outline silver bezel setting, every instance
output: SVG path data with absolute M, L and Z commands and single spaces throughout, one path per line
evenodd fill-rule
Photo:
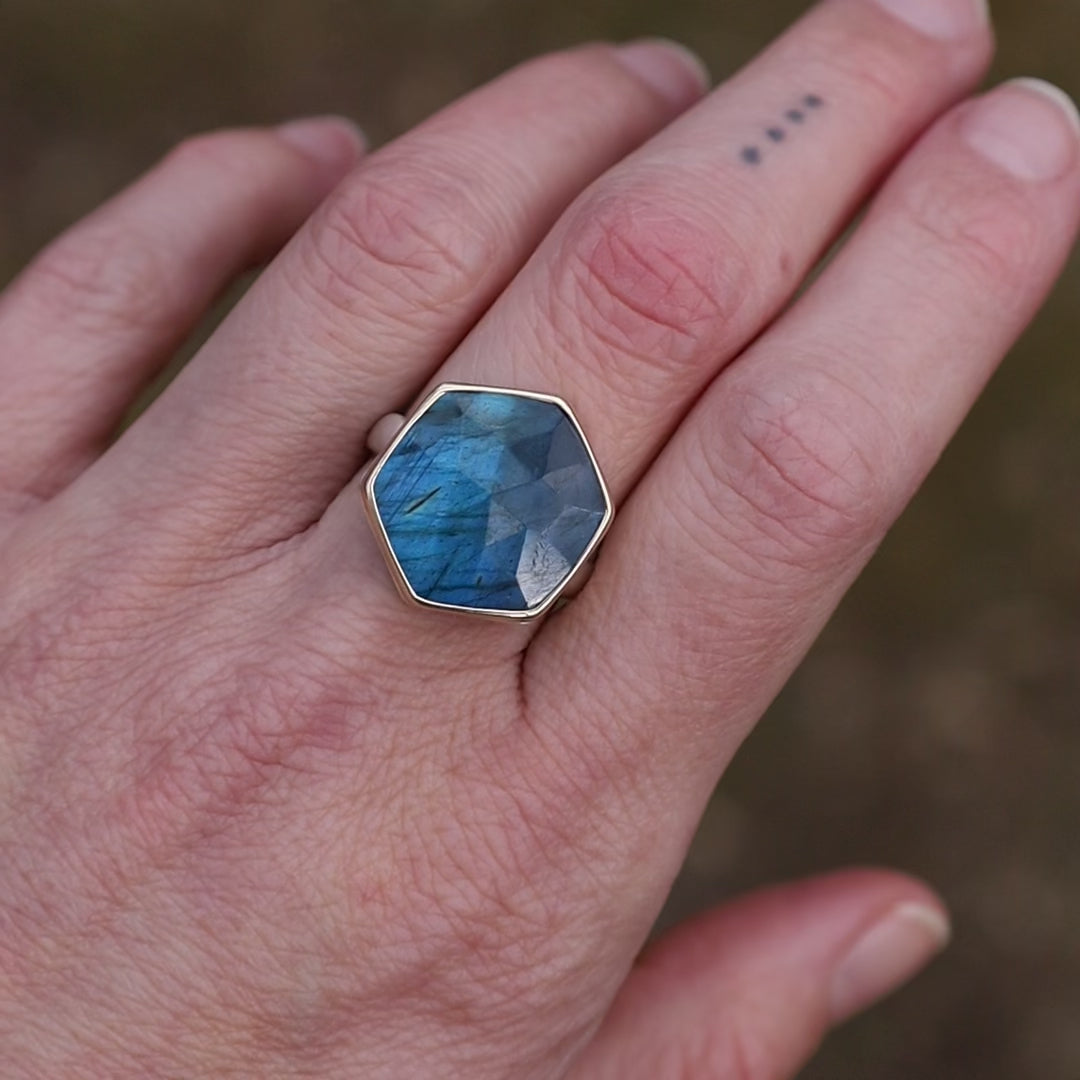
M 397 589 L 403 599 L 414 606 L 460 613 L 491 620 L 526 622 L 540 617 L 555 604 L 595 552 L 614 518 L 614 507 L 607 485 L 588 439 L 570 405 L 559 396 L 504 387 L 446 382 L 439 384 L 410 411 L 401 427 L 389 444 L 369 465 L 362 486 L 362 497 L 366 514 Z M 534 607 L 518 611 L 474 608 L 429 600 L 418 595 L 411 586 L 393 549 L 379 511 L 375 494 L 375 484 L 383 466 L 420 418 L 441 397 L 452 392 L 483 392 L 501 394 L 545 402 L 559 407 L 569 419 L 581 440 L 597 477 L 604 503 L 604 514 L 590 542 L 559 588 Z

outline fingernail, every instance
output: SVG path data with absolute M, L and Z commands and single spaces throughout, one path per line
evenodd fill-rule
M 709 89 L 711 78 L 703 61 L 689 49 L 681 44 L 665 39 L 642 39 L 617 47 L 614 55 L 626 68 L 673 104 L 684 107 L 696 100 Z
M 337 116 L 321 116 L 294 120 L 276 127 L 277 136 L 320 165 L 342 171 L 355 163 L 366 147 L 365 137 L 358 127 L 348 118 Z
M 955 40 L 964 38 L 989 25 L 991 19 L 988 0 L 875 0 L 878 4 L 890 13 L 925 35 L 942 40 Z
M 845 1020 L 903 985 L 945 947 L 950 937 L 949 921 L 939 909 L 916 902 L 906 902 L 896 906 L 859 938 L 834 972 L 831 991 L 831 1012 L 834 1023 Z
M 968 144 L 984 157 L 1019 179 L 1033 181 L 1044 181 L 1059 178 L 1074 164 L 1080 135 L 1080 116 L 1075 105 L 1065 92 L 1053 85 L 1038 79 L 1024 78 L 1010 81 L 977 101 L 962 121 L 962 130 Z

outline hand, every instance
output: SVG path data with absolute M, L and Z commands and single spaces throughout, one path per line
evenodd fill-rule
M 791 1076 L 825 1031 L 914 973 L 944 942 L 948 922 L 926 887 L 890 872 L 843 873 L 750 897 L 674 931 L 634 962 L 716 781 L 1048 290 L 1072 242 L 1080 206 L 1077 136 L 1059 102 L 1037 85 L 1008 85 L 955 107 L 987 66 L 991 37 L 972 0 L 828 0 L 708 99 L 689 60 L 660 43 L 578 49 L 524 65 L 357 164 L 358 139 L 334 119 L 196 138 L 46 251 L 7 291 L 0 308 L 0 1052 L 7 1080 L 162 1077 L 774 1078 Z M 373 422 L 444 379 L 559 393 L 575 407 L 621 509 L 585 591 L 538 627 L 495 625 L 403 606 L 364 521 L 356 476 Z M 285 248 L 178 379 L 120 439 L 104 449 L 128 405 L 228 280 L 287 241 Z M 792 295 L 877 181 L 893 168 L 852 239 L 792 307 Z

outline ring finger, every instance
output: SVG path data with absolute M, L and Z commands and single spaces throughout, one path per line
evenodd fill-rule
M 982 10 L 971 0 L 947 0 L 929 9 L 953 18 L 912 27 L 881 4 L 862 0 L 826 0 L 740 74 L 605 175 L 572 206 L 496 304 L 436 375 L 437 381 L 513 387 L 561 395 L 572 405 L 590 439 L 616 501 L 624 498 L 702 388 L 775 315 L 878 178 L 921 129 L 976 79 L 990 52 L 990 37 Z M 323 520 L 328 545 L 337 553 L 357 528 L 357 494 L 349 489 Z M 386 575 L 378 576 L 388 600 L 395 603 Z M 337 556 L 316 561 L 332 566 Z
M 531 61 L 465 98 L 365 160 L 343 183 L 264 275 L 161 399 L 86 476 L 71 496 L 106 505 L 121 499 L 117 512 L 159 522 L 158 536 L 199 534 L 199 549 L 214 553 L 263 547 L 301 530 L 318 517 L 358 464 L 366 430 L 381 413 L 402 404 L 467 331 L 580 188 L 701 95 L 704 76 L 675 48 L 655 41 L 621 47 L 591 46 Z

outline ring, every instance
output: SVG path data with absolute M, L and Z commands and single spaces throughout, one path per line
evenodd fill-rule
M 373 462 L 362 486 L 365 509 L 399 592 L 410 603 L 493 618 L 527 620 L 543 615 L 576 582 L 613 519 L 614 508 L 594 454 L 569 404 L 555 396 L 512 389 L 447 383 L 439 386 L 416 407 Z M 385 431 L 395 418 L 384 418 L 371 432 Z

